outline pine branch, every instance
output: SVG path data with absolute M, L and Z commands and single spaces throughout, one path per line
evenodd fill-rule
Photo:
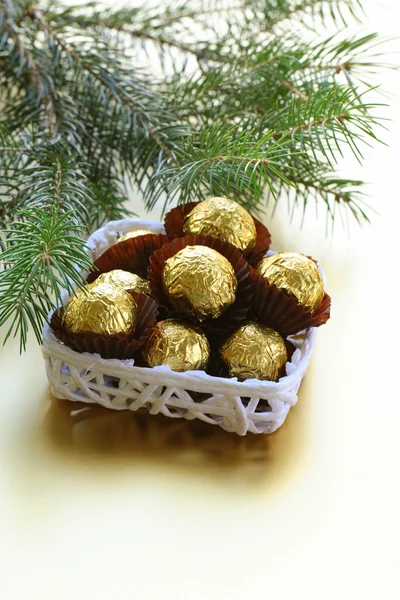
M 55 32 L 38 9 L 32 8 L 29 13 L 30 17 L 38 21 L 53 43 L 59 46 L 75 64 L 75 68 L 80 69 L 90 75 L 91 78 L 101 86 L 103 92 L 110 101 L 114 100 L 129 111 L 168 159 L 173 159 L 174 155 L 152 124 L 152 119 L 143 105 L 142 98 L 135 98 L 132 92 L 140 90 L 140 81 L 136 81 L 136 86 L 132 86 L 131 80 L 126 77 L 121 64 L 119 73 L 115 70 L 116 62 L 115 56 L 110 59 L 104 52 L 100 54 L 82 50 L 79 42 L 68 41 Z M 156 99 L 155 93 L 152 99 Z
M 181 4 L 176 3 L 172 6 L 157 7 L 113 8 L 96 9 L 96 3 L 91 3 L 92 11 L 88 11 L 89 6 L 73 6 L 63 10 L 55 4 L 46 11 L 46 17 L 58 29 L 74 26 L 86 29 L 92 28 L 101 33 L 105 30 L 109 30 L 161 44 L 169 45 L 182 51 L 195 54 L 202 58 L 201 51 L 193 47 L 193 44 L 182 44 L 170 34 L 176 30 L 177 23 L 191 21 L 212 29 L 213 17 L 220 17 L 226 13 L 230 16 L 239 11 L 249 24 L 254 18 L 260 21 L 264 32 L 287 20 L 296 19 L 301 21 L 307 17 L 324 22 L 329 18 L 336 26 L 348 25 L 348 17 L 358 20 L 362 9 L 361 0 L 245 0 L 237 3 L 228 2 L 224 4 L 219 1 L 211 2 L 198 1 L 192 2 L 186 1 Z
M 303 149 L 307 146 L 311 149 L 315 157 L 317 150 L 328 162 L 337 161 L 336 154 L 342 155 L 341 142 L 345 141 L 359 162 L 362 158 L 361 150 L 355 141 L 363 141 L 367 143 L 368 137 L 378 141 L 373 127 L 379 125 L 378 119 L 372 116 L 370 110 L 378 106 L 365 103 L 361 100 L 365 93 L 359 95 L 350 88 L 341 88 L 336 86 L 320 90 L 315 94 L 312 100 L 304 103 L 294 101 L 290 102 L 281 110 L 276 112 L 271 123 L 279 127 L 274 134 L 276 138 L 280 136 L 290 134 L 292 138 L 299 143 L 299 147 Z
M 312 17 L 315 24 L 317 18 L 324 24 L 329 18 L 336 26 L 347 26 L 349 17 L 353 19 L 359 20 L 359 13 L 362 12 L 362 5 L 360 0 L 329 0 L 327 3 L 322 0 L 266 0 L 264 9 L 267 23 L 269 28 L 273 27 L 284 20 L 296 18 L 298 20 L 302 21 L 307 17 Z
M 167 165 L 150 179 L 145 196 L 148 209 L 153 208 L 163 192 L 167 192 L 168 202 L 186 203 L 196 198 L 204 198 L 208 195 L 225 196 L 242 196 L 242 203 L 247 205 L 250 210 L 255 208 L 266 185 L 274 195 L 274 178 L 280 179 L 290 185 L 289 181 L 280 170 L 280 166 L 287 160 L 292 151 L 286 147 L 284 138 L 274 142 L 272 132 L 256 139 L 253 131 L 241 132 L 237 127 L 218 124 L 211 129 L 207 128 L 186 139 L 180 148 L 176 150 L 177 156 L 177 165 Z M 252 196 L 251 206 L 245 200 Z
M 89 190 L 85 184 L 85 179 L 77 163 L 77 155 L 69 155 L 62 151 L 45 150 L 40 154 L 36 155 L 33 163 L 29 161 L 19 170 L 17 176 L 14 170 L 8 178 L 9 186 L 8 194 L 9 198 L 9 204 L 6 208 L 6 213 L 25 210 L 38 209 L 51 210 L 53 206 L 58 213 L 69 212 L 73 213 L 76 221 L 82 223 L 87 223 L 88 209 L 92 201 Z
M 225 6 L 220 2 L 210 3 L 185 1 L 181 5 L 177 3 L 172 6 L 163 7 L 160 12 L 157 7 L 147 8 L 143 6 L 139 8 L 131 8 L 125 7 L 116 9 L 110 8 L 101 11 L 95 10 L 89 13 L 79 7 L 70 8 L 61 12 L 47 11 L 46 16 L 48 20 L 56 30 L 62 31 L 70 27 L 77 27 L 87 30 L 92 29 L 101 35 L 107 30 L 119 34 L 126 34 L 130 39 L 149 41 L 162 47 L 167 46 L 178 50 L 184 53 L 194 55 L 198 60 L 207 59 L 213 60 L 217 58 L 216 54 L 210 51 L 206 43 L 202 48 L 201 44 L 186 43 L 176 38 L 175 32 L 177 23 L 192 21 L 198 26 L 201 19 L 219 16 L 225 12 L 243 11 L 243 3 L 241 2 L 236 5 L 229 3 Z
M 387 55 L 383 51 L 379 51 L 385 41 L 380 39 L 376 33 L 372 33 L 362 36 L 352 36 L 348 38 L 337 40 L 337 35 L 333 35 L 327 39 L 313 45 L 312 49 L 313 61 L 311 65 L 313 69 L 318 72 L 326 71 L 336 77 L 337 76 L 343 74 L 348 85 L 355 87 L 359 84 L 365 85 L 367 88 L 371 87 L 369 83 L 364 80 L 367 75 L 375 74 L 382 69 L 388 69 L 397 70 L 399 66 L 386 60 L 382 63 L 382 57 Z
M 61 303 L 61 293 L 64 288 L 71 294 L 76 285 L 83 285 L 84 279 L 77 269 L 87 270 L 93 265 L 85 250 L 85 244 L 82 238 L 83 228 L 77 224 L 70 213 L 59 214 L 54 205 L 49 215 L 43 210 L 25 210 L 20 213 L 24 220 L 15 222 L 6 230 L 6 249 L 0 256 L 0 265 L 4 266 L 0 274 L 0 327 L 8 322 L 10 323 L 4 342 L 11 336 L 19 335 L 21 350 L 25 349 L 29 327 L 31 326 L 40 344 L 43 324 L 54 302 Z
M 260 212 L 264 199 L 288 197 L 292 207 L 305 209 L 312 200 L 326 208 L 328 219 L 351 215 L 360 223 L 370 218 L 362 197 L 362 182 L 338 177 L 332 169 L 348 147 L 361 162 L 363 144 L 377 142 L 381 121 L 376 117 L 367 80 L 374 71 L 385 65 L 376 34 L 309 40 L 328 21 L 339 29 L 362 12 L 359 0 L 193 0 L 150 7 L 99 9 L 96 3 L 66 7 L 61 3 L 44 0 L 32 5 L 28 0 L 0 0 L 0 222 L 1 226 L 0 323 L 10 322 L 9 335 L 19 333 L 24 346 L 29 325 L 39 338 L 42 321 L 64 286 L 81 283 L 73 264 L 89 266 L 81 236 L 108 220 L 126 216 L 127 186 L 134 184 L 142 191 L 146 208 L 154 208 L 161 199 L 165 204 L 205 198 L 210 194 L 232 196 L 254 213 Z
M 301 208 L 304 220 L 306 212 L 311 203 L 315 204 L 316 215 L 321 204 L 325 207 L 327 228 L 330 221 L 332 229 L 338 212 L 344 225 L 348 227 L 347 215 L 349 212 L 359 224 L 370 221 L 369 215 L 373 209 L 364 202 L 362 188 L 365 184 L 363 181 L 340 177 L 332 173 L 329 163 L 317 162 L 300 154 L 291 159 L 291 169 L 282 169 L 285 176 L 291 183 L 292 187 L 288 188 L 286 182 L 280 181 L 277 186 L 274 201 L 276 206 L 280 200 L 285 198 L 291 206 L 290 212 L 292 217 L 296 208 Z
M 42 106 L 47 118 L 50 132 L 52 137 L 56 138 L 58 133 L 57 118 L 54 101 L 52 95 L 46 82 L 46 76 L 41 69 L 32 53 L 27 45 L 23 29 L 18 25 L 14 15 L 14 11 L 12 3 L 8 0 L 0 0 L 0 17 L 3 23 L 4 31 L 11 46 L 19 57 L 20 69 L 22 67 L 37 95 L 37 100 Z
M 92 202 L 90 209 L 88 221 L 89 225 L 89 230 L 93 230 L 98 228 L 103 225 L 105 220 L 108 221 L 116 220 L 128 217 L 137 216 L 132 212 L 126 209 L 127 198 L 123 191 L 119 188 L 117 182 L 111 183 L 107 187 L 101 182 L 91 184 Z

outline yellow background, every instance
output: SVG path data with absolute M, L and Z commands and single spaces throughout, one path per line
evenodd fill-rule
M 273 435 L 237 437 L 216 428 L 141 414 L 115 413 L 98 407 L 80 411 L 78 406 L 51 399 L 39 347 L 31 340 L 27 353 L 19 357 L 16 342 L 0 350 L 0 572 L 0 594 L 7 600 L 25 598 L 71 600 L 75 598 L 154 599 L 315 598 L 399 598 L 399 549 L 400 383 L 399 342 L 399 207 L 400 105 L 398 96 L 386 99 L 392 107 L 381 113 L 393 119 L 384 137 L 390 147 L 381 146 L 365 150 L 366 162 L 362 170 L 349 159 L 347 170 L 370 181 L 370 202 L 380 214 L 373 216 L 373 225 L 362 230 L 353 227 L 349 237 L 338 222 L 334 235 L 325 235 L 323 210 L 317 221 L 310 210 L 302 230 L 298 212 L 290 224 L 283 201 L 273 220 L 265 216 L 273 237 L 273 249 L 299 250 L 319 259 L 328 276 L 328 290 L 333 298 L 332 319 L 320 332 L 317 348 L 296 405 L 283 427 Z M 369 29 L 396 34 L 396 2 L 387 1 L 384 7 L 374 2 L 364 2 L 370 18 Z M 388 72 L 383 77 L 384 88 L 395 93 L 399 88 L 399 75 Z M 137 213 L 144 216 L 139 198 L 131 202 Z

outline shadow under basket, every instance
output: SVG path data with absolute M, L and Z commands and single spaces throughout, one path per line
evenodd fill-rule
M 292 341 L 296 349 L 286 367 L 286 375 L 277 382 L 250 380 L 240 382 L 233 378 L 214 377 L 202 371 L 175 372 L 165 366 L 153 368 L 134 366 L 134 360 L 105 359 L 97 354 L 76 352 L 56 338 L 50 327 L 46 323 L 42 350 L 45 361 L 47 374 L 54 396 L 60 399 L 99 404 L 111 409 L 135 411 L 143 407 L 153 414 L 159 413 L 172 418 L 199 419 L 240 435 L 248 433 L 272 433 L 283 424 L 290 408 L 297 402 L 297 394 L 301 381 L 305 374 L 315 345 L 317 329 L 311 328 L 296 336 Z M 133 220 L 112 221 L 92 235 L 87 243 L 94 259 L 114 242 L 115 236 L 128 230 Z M 146 228 L 150 222 L 137 220 L 134 228 Z M 161 224 L 152 223 L 154 229 L 160 231 Z

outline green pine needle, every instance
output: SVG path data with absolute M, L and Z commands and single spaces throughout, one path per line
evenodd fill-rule
M 20 214 L 25 220 L 12 223 L 6 233 L 6 248 L 0 257 L 0 264 L 4 268 L 0 273 L 0 327 L 9 321 L 9 327 L 3 343 L 11 336 L 20 335 L 20 348 L 25 350 L 29 326 L 31 326 L 39 342 L 41 341 L 42 327 L 52 306 L 62 301 L 61 292 L 65 288 L 70 294 L 76 286 L 84 284 L 84 279 L 80 271 L 90 269 L 92 263 L 88 256 L 82 236 L 83 230 L 72 217 L 72 213 L 60 214 L 54 205 L 49 214 L 42 209 L 22 210 Z
M 253 131 L 242 131 L 237 127 L 220 124 L 210 128 L 204 128 L 198 134 L 187 138 L 175 152 L 176 159 L 170 165 L 166 164 L 149 181 L 145 196 L 148 209 L 153 208 L 162 194 L 166 194 L 170 202 L 186 203 L 192 200 L 209 196 L 238 196 L 250 211 L 255 209 L 266 185 L 273 194 L 275 190 L 274 179 L 280 180 L 291 186 L 290 182 L 279 169 L 288 156 L 287 142 L 282 136 L 277 142 L 273 138 L 273 132 L 260 136 L 255 136 Z M 251 203 L 245 200 L 251 196 Z

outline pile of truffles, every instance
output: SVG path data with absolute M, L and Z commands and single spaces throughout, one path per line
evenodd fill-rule
M 319 326 L 328 320 L 330 312 L 330 299 L 324 290 L 324 283 L 314 259 L 292 252 L 268 253 L 271 238 L 267 228 L 234 201 L 227 198 L 211 198 L 204 201 L 174 208 L 165 217 L 165 234 L 158 234 L 146 229 L 137 229 L 119 237 L 116 243 L 98 258 L 85 286 L 72 296 L 66 306 L 54 312 L 51 322 L 56 337 L 78 351 L 98 352 L 105 358 L 134 358 L 137 365 L 147 367 L 167 365 L 174 371 L 203 370 L 213 375 L 236 378 L 241 381 L 251 378 L 276 381 L 285 374 L 285 367 L 294 348 L 289 337 L 309 327 Z

